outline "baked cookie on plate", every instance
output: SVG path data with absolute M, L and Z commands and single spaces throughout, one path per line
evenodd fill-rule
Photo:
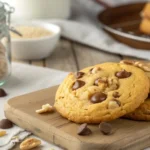
M 130 65 L 123 64 L 117 63 L 103 63 L 105 64 L 100 64 L 86 68 L 76 73 L 70 73 L 62 83 L 59 87 L 56 93 L 55 103 L 54 105 L 57 111 L 64 117 L 74 122 L 79 123 L 98 123 L 102 121 L 108 121 L 113 120 L 131 112 L 132 112 L 142 104 L 147 97 L 149 92 L 150 85 L 149 84 L 149 80 L 147 76 L 144 71 L 134 66 Z

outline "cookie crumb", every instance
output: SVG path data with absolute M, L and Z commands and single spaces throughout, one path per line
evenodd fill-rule
M 36 110 L 36 113 L 40 114 L 48 112 L 53 112 L 54 110 L 53 106 L 52 106 L 49 104 L 44 104 L 46 105 L 42 105 L 42 109 Z

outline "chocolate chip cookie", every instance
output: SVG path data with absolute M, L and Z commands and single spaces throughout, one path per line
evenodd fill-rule
M 125 118 L 128 118 L 133 120 L 137 120 L 150 121 L 150 95 L 149 98 L 146 99 L 143 104 L 139 105 L 141 106 L 139 107 L 133 112 L 129 114 L 125 115 Z M 122 60 L 120 63 L 131 65 L 135 66 L 141 69 L 145 72 L 149 79 L 150 81 L 150 64 L 145 62 L 133 60 Z
M 141 61 L 133 60 L 124 60 L 120 61 L 121 64 L 125 64 L 130 65 L 137 67 L 141 69 L 145 72 L 149 79 L 149 83 L 150 81 L 150 63 Z M 149 89 L 149 91 L 150 91 L 150 90 Z
M 59 87 L 56 94 L 55 101 L 55 105 L 54 105 L 56 109 L 63 117 L 67 118 L 72 121 L 78 123 L 99 123 L 102 121 L 108 121 L 113 120 L 131 112 L 132 112 L 142 104 L 148 95 L 150 86 L 148 78 L 144 71 L 134 66 L 130 65 L 123 64 L 117 63 L 105 63 L 86 68 L 82 70 L 77 73 L 70 73 Z
M 134 120 L 149 121 L 150 121 L 150 97 L 148 97 L 143 104 L 140 105 L 140 107 L 138 107 L 135 111 L 124 116 L 126 118 Z

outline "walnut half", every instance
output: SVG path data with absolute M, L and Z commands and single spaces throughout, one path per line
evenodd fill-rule
M 33 148 L 37 147 L 41 145 L 41 141 L 37 139 L 33 138 L 29 138 L 27 139 L 20 144 L 20 150 L 29 150 Z

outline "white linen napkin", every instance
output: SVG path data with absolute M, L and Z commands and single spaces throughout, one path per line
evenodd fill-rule
M 68 73 L 61 71 L 59 71 L 52 69 L 31 66 L 17 63 L 13 63 L 12 66 L 12 74 L 10 77 L 8 81 L 2 88 L 4 88 L 8 94 L 8 96 L 1 98 L 0 99 L 0 121 L 2 118 L 6 118 L 4 116 L 4 110 L 3 110 L 5 102 L 9 99 L 15 96 L 21 95 L 27 93 L 45 88 L 47 88 L 51 86 L 59 84 L 64 78 Z M 30 134 L 29 132 L 25 131 L 19 127 L 18 126 L 14 126 L 13 128 L 5 130 L 7 131 L 7 135 L 3 137 L 0 138 L 0 150 L 6 150 L 11 148 L 17 143 L 21 140 L 23 139 Z M 43 145 L 42 149 L 45 150 L 47 150 L 48 146 L 50 148 L 55 148 L 55 150 L 60 150 L 60 148 L 57 148 L 51 144 L 45 144 L 44 145 L 45 141 L 42 141 Z M 15 136 L 16 135 L 19 137 L 15 139 L 13 139 L 11 138 Z

